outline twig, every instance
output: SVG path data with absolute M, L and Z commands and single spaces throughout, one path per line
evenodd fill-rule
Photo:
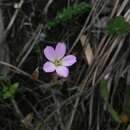
M 89 31 L 88 30 L 93 24 L 104 8 L 106 6 L 107 2 L 107 0 L 100 10 L 97 15 L 93 18 L 91 22 L 88 26 L 86 29 L 86 27 L 91 17 L 91 15 L 92 15 L 94 10 L 96 6 L 96 4 L 94 5 L 91 11 L 84 24 L 83 27 L 77 37 L 73 44 L 68 53 L 70 53 L 74 48 L 76 46 L 82 35 L 85 31 Z M 100 2 L 101 0 L 98 1 Z
M 44 13 L 46 17 L 47 15 L 47 13 L 50 5 L 52 4 L 53 0 L 49 0 L 46 5 L 44 9 Z
M 14 98 L 11 98 L 12 103 L 16 111 L 16 112 L 19 116 L 21 120 L 24 118 L 24 117 L 17 104 Z
M 5 31 L 5 34 L 7 34 L 11 28 L 14 23 L 19 12 L 24 2 L 24 0 L 21 0 L 18 4 L 18 8 L 16 8 L 16 10 L 13 15 L 11 19 L 9 24 L 8 25 Z
M 8 63 L 7 63 L 3 61 L 0 61 L 0 64 L 4 65 L 5 66 L 9 67 L 12 71 L 15 71 L 16 73 L 19 73 L 29 78 L 29 79 L 32 79 L 32 75 L 31 75 L 28 73 L 18 68 L 18 67 L 15 66 Z M 48 88 L 48 86 L 51 86 L 51 84 L 48 84 L 48 85 L 42 81 L 40 80 L 35 80 L 40 83 L 45 85 L 44 86 L 45 88 Z M 46 85 L 47 85 L 47 86 Z M 45 86 L 46 86 L 46 87 Z
M 94 98 L 94 85 L 93 88 L 93 92 L 90 98 L 89 109 L 89 130 L 91 130 L 92 121 L 93 117 L 93 112 Z
M 52 91 L 54 90 L 51 91 L 54 102 L 54 103 L 56 106 L 57 111 L 56 109 L 57 114 L 56 115 L 58 116 L 58 120 L 60 124 L 61 130 L 65 129 L 64 128 L 64 125 L 62 121 L 60 110 L 60 104 L 56 97 L 55 92 Z
M 120 8 L 117 14 L 117 16 L 119 16 L 128 4 L 129 2 L 129 0 L 124 0 L 122 3 Z
M 19 68 L 20 68 L 28 56 L 31 52 L 36 43 L 38 42 L 40 34 L 42 29 L 42 25 L 39 25 L 36 30 L 35 35 L 36 35 L 34 40 L 31 46 L 29 46 L 28 50 L 23 57 L 17 66 Z M 33 35 L 32 39 L 34 37 Z M 31 43 L 31 42 L 30 41 L 30 43 Z

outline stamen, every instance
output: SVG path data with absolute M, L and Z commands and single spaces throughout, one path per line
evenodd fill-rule
M 55 60 L 54 63 L 56 66 L 61 66 L 62 64 L 60 60 Z

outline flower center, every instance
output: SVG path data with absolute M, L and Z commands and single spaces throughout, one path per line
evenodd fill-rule
M 62 64 L 63 63 L 59 60 L 55 60 L 54 63 L 56 66 L 61 66 Z

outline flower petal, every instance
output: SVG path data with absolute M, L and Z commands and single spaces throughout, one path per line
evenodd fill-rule
M 69 56 L 65 56 L 62 60 L 62 65 L 65 66 L 70 66 L 77 62 L 77 60 L 75 56 L 73 55 L 67 55 Z
M 65 78 L 68 77 L 69 73 L 69 69 L 66 67 L 62 66 L 58 66 L 57 68 L 56 66 L 56 71 L 58 75 Z
M 56 69 L 54 64 L 50 62 L 46 62 L 43 66 L 43 70 L 46 72 L 54 72 L 55 70 Z
M 54 61 L 55 59 L 55 52 L 53 47 L 49 46 L 47 46 L 44 50 L 44 54 L 47 59 L 51 61 Z
M 59 42 L 56 46 L 55 51 L 57 59 L 59 59 L 63 58 L 66 52 L 66 47 L 65 43 L 61 42 Z

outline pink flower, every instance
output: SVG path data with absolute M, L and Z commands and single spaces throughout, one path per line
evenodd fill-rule
M 44 63 L 43 68 L 44 71 L 48 73 L 53 72 L 57 71 L 55 72 L 61 77 L 66 77 L 64 78 L 68 77 L 69 73 L 69 71 L 68 67 L 71 66 L 77 61 L 75 56 L 73 55 L 69 55 L 65 56 L 66 50 L 66 45 L 64 43 L 60 43 L 60 41 L 56 46 L 55 50 L 53 47 L 49 46 L 48 46 L 44 49 L 44 53 L 45 57 L 50 61 L 46 61 L 48 62 Z

